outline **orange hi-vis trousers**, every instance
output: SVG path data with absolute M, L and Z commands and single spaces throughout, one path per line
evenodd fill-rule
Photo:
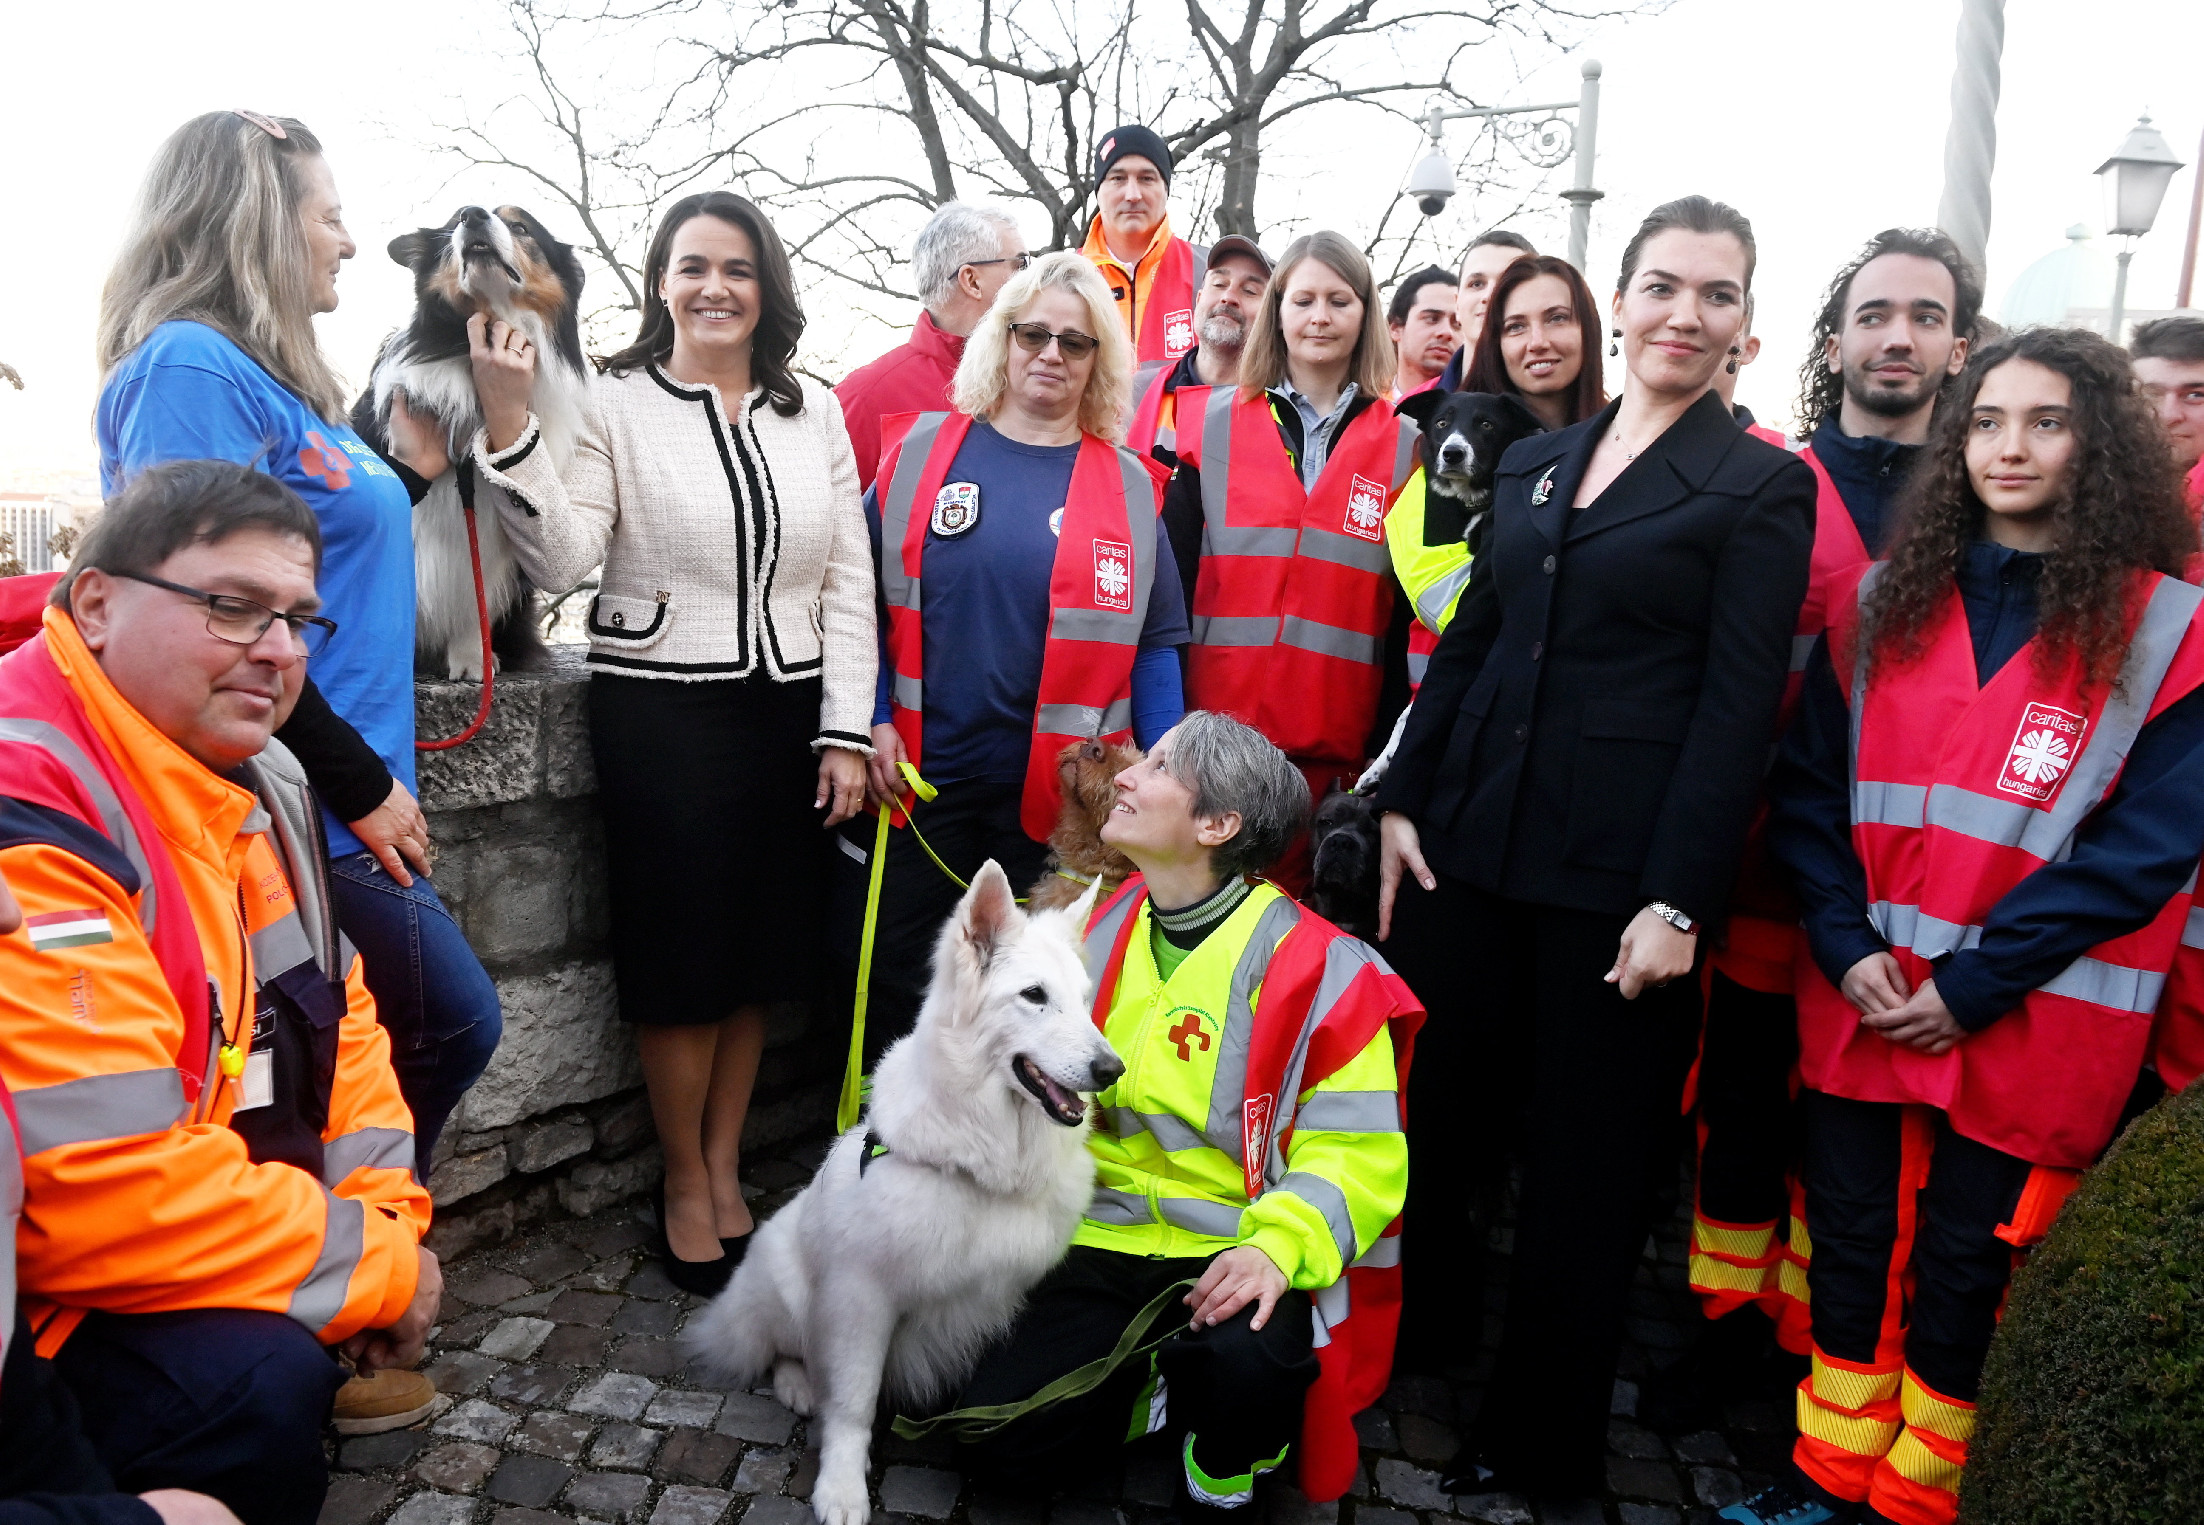
M 1803 1355 L 1809 1347 L 1806 1268 L 1811 1252 L 1797 1167 L 1803 1140 L 1796 1081 L 1796 1011 L 1790 993 L 1797 928 L 1746 916 L 1733 917 L 1726 945 L 1710 957 L 1705 972 L 1707 1003 L 1699 1056 L 1687 1105 L 1696 1107 L 1697 1168 L 1689 1278 L 1708 1319 L 1720 1319 L 1747 1305 L 1757 1305 L 1775 1325 L 1783 1347 Z
M 1840 1498 L 1865 1503 L 1898 1525 L 1953 1525 L 1958 1487 L 1973 1430 L 1980 1373 L 2014 1267 L 2025 1249 L 2042 1238 L 2078 1174 L 2039 1166 L 1954 1133 L 1943 1113 L 1927 1107 L 1850 1100 L 1810 1091 L 1806 1094 L 1805 1218 L 1811 1230 L 1811 1371 L 1798 1389 L 1796 1463 L 1811 1479 Z

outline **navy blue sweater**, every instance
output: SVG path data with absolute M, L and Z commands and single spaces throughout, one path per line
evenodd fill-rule
M 1815 458 L 1825 467 L 1870 554 L 1880 556 L 1893 523 L 1896 498 L 1922 446 L 1902 444 L 1878 437 L 1846 435 L 1832 415 L 1817 428 L 1810 442 Z
M 1990 909 L 1979 945 L 1937 962 L 1937 991 L 1960 1025 L 1972 1032 L 1986 1027 L 2096 944 L 2141 928 L 2179 891 L 2204 854 L 2204 689 L 2184 697 L 2142 728 L 2111 797 L 2081 826 L 2070 858 L 2035 869 Z M 1888 948 L 1867 918 L 1865 876 L 1850 839 L 1849 714 L 1823 640 L 1810 658 L 1800 710 L 1781 746 L 1769 783 L 1768 847 L 1793 876 L 1811 952 L 1833 984 L 1861 959 Z M 2034 633 L 2037 622 L 2036 588 L 2043 558 L 1978 541 L 1963 556 L 1957 573 L 1981 683 L 1987 683 Z

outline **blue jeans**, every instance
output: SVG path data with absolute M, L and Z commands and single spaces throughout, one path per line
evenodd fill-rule
M 365 851 L 332 859 L 332 895 L 338 924 L 360 952 L 366 982 L 391 1043 L 394 1070 L 414 1121 L 417 1179 L 426 1180 L 439 1134 L 462 1096 L 486 1069 L 502 1035 L 502 1017 L 495 986 L 427 877 L 416 875 L 412 887 L 401 886 Z
M 122 1491 L 136 1493 L 157 1488 L 186 1488 L 210 1494 L 230 1507 L 245 1525 L 314 1525 L 329 1480 L 320 1434 L 346 1372 L 302 1325 L 273 1312 L 217 1309 L 129 1315 L 92 1312 L 55 1357 L 55 1371 L 75 1395 L 89 1439 Z

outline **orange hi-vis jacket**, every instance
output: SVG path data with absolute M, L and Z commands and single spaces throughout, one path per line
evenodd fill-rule
M 1313 488 L 1305 492 L 1271 414 L 1272 398 L 1222 386 L 1210 390 L 1201 410 L 1180 410 L 1177 454 L 1198 472 L 1204 525 L 1200 568 L 1193 594 L 1186 686 L 1187 707 L 1223 711 L 1259 729 L 1297 763 L 1359 769 L 1380 696 L 1385 638 L 1392 607 L 1394 575 L 1385 535 L 1385 518 L 1417 466 L 1418 426 L 1378 398 L 1356 415 L 1334 442 Z
M 1136 362 L 1176 361 L 1196 345 L 1193 306 L 1207 269 L 1207 248 L 1191 245 L 1173 235 L 1166 216 L 1130 271 L 1110 251 L 1097 214 L 1081 252 L 1096 265 L 1110 285 L 1120 315 L 1136 348 Z
M 2077 831 L 2114 789 L 2135 737 L 2149 719 L 2204 683 L 2204 599 L 2193 585 L 2155 574 L 2135 573 L 2128 588 L 2130 643 L 2121 683 L 2084 685 L 2071 654 L 2046 671 L 2034 638 L 1979 687 L 1967 619 L 1956 587 L 1932 622 L 1923 656 L 1899 669 L 1871 673 L 1857 613 L 1881 563 L 1837 589 L 1829 636 L 1832 659 L 1852 713 L 1852 839 L 1865 875 L 1869 916 L 1913 988 L 1934 975 L 1934 960 L 1973 945 L 1988 914 L 2028 873 L 2067 856 Z M 2037 1165 L 2072 1171 L 2087 1168 L 2106 1144 L 2144 1062 L 2163 986 L 2192 900 L 2182 891 L 2142 928 L 2098 944 L 1988 1027 L 1935 1056 L 1893 1042 L 1861 1024 L 1854 1009 L 1802 952 L 1797 989 L 1802 1077 L 1815 1090 L 1855 1100 L 1922 1104 L 1944 1110 L 1957 1133 Z
M 1082 436 L 1062 512 L 1049 588 L 1050 613 L 1021 809 L 1021 825 L 1035 841 L 1046 841 L 1061 812 L 1061 781 L 1057 760 L 1065 746 L 1090 739 L 1124 743 L 1132 738 L 1132 675 L 1153 584 L 1163 477 L 1161 466 L 1090 434 Z M 973 420 L 961 413 L 899 414 L 883 421 L 881 466 L 876 480 L 882 527 L 878 572 L 888 619 L 886 648 L 894 666 L 890 715 L 914 767 L 922 767 L 925 662 L 921 600 L 924 551 L 950 468 Z
M 239 772 L 252 788 L 216 776 L 160 733 L 114 689 L 64 612 L 48 609 L 42 635 L 0 661 L 0 867 L 27 917 L 23 930 L 0 940 L 0 1075 L 13 1095 L 24 1155 L 25 1205 L 15 1244 L 21 1291 L 42 1352 L 52 1354 L 90 1309 L 132 1314 L 202 1308 L 253 1309 L 289 1315 L 327 1344 L 397 1321 L 412 1300 L 431 1201 L 412 1175 L 412 1127 L 358 963 L 330 916 L 318 818 L 295 762 L 275 744 Z M 255 1029 L 312 1028 L 326 1076 L 301 1106 L 280 1092 L 263 1108 L 244 1089 L 262 1070 Z M 327 1116 L 307 1119 L 320 1170 L 263 1158 L 239 1127 L 274 1140 L 318 1099 Z

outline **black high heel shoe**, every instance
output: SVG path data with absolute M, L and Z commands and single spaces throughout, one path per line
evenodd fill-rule
M 665 1187 L 662 1179 L 657 1196 L 658 1226 L 657 1249 L 664 1265 L 668 1280 L 680 1290 L 701 1297 L 713 1297 L 725 1288 L 732 1275 L 738 1257 L 723 1253 L 715 1259 L 701 1262 L 682 1259 L 673 1251 L 667 1231 L 667 1216 Z

